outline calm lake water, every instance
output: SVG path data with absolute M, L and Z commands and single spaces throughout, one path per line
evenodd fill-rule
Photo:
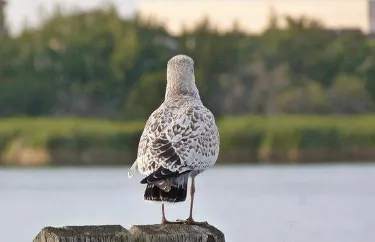
M 273 242 L 375 242 L 375 165 L 334 165 L 332 166 L 259 166 L 217 167 L 200 175 L 196 182 L 197 189 L 196 193 L 195 216 L 196 220 L 207 221 L 224 232 L 226 236 L 226 241 Z M 127 179 L 127 166 L 114 168 L 101 168 L 79 169 L 75 168 L 45 169 L 0 169 L 0 242 L 31 242 L 43 226 L 55 226 L 95 224 L 120 224 L 127 228 L 134 224 L 142 224 L 159 223 L 161 216 L 160 205 L 143 202 L 143 186 L 139 184 L 140 174 L 131 180 Z M 170 220 L 188 217 L 188 202 L 177 205 L 167 206 L 167 216 Z

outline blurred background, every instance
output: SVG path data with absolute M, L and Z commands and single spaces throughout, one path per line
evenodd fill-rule
M 163 101 L 166 83 L 166 63 L 172 56 L 183 53 L 195 59 L 197 85 L 203 102 L 216 116 L 221 136 L 221 148 L 217 167 L 201 175 L 197 182 L 196 217 L 218 226 L 226 235 L 228 241 L 341 241 L 375 241 L 375 234 L 371 227 L 375 220 L 370 214 L 375 203 L 375 80 L 375 0 L 174 0 L 79 0 L 0 0 L 0 229 L 0 241 L 31 241 L 42 227 L 87 224 L 121 224 L 128 227 L 135 223 L 159 223 L 160 206 L 142 205 L 143 187 L 139 183 L 140 176 L 127 181 L 127 167 L 135 161 L 139 138 L 147 118 Z M 171 207 L 171 217 L 187 216 L 188 208 L 185 204 Z M 248 238 L 248 229 L 252 230 L 252 238 Z

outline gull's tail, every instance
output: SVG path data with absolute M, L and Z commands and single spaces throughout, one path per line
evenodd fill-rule
M 187 192 L 187 188 L 189 173 L 185 173 L 177 177 L 168 178 L 166 182 L 170 183 L 170 187 L 169 191 L 166 191 L 161 189 L 159 184 L 151 183 L 147 184 L 144 195 L 144 199 L 149 201 L 160 202 L 164 202 L 173 203 L 182 202 L 186 200 Z

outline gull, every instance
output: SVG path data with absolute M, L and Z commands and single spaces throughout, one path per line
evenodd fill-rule
M 146 185 L 144 199 L 149 201 L 162 203 L 162 224 L 172 223 L 166 219 L 164 207 L 164 203 L 176 203 L 186 201 L 188 181 L 191 177 L 190 194 L 190 211 L 188 219 L 178 221 L 188 224 L 196 224 L 193 218 L 193 211 L 195 188 L 195 177 L 215 164 L 218 159 L 220 139 L 214 116 L 209 109 L 204 106 L 200 98 L 199 92 L 195 83 L 194 66 L 193 59 L 185 55 L 176 55 L 167 62 L 167 82 L 164 102 L 151 114 L 147 121 L 141 136 L 138 149 L 137 158 L 127 173 L 130 179 L 137 170 L 146 177 L 140 182 Z

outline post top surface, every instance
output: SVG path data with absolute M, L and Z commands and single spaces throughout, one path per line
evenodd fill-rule
M 127 233 L 127 230 L 120 225 L 99 225 L 95 226 L 67 226 L 59 228 L 51 227 L 46 227 L 41 230 L 46 233 L 53 234 L 59 237 L 65 237 L 81 235 L 86 235 L 93 236 L 101 234 L 99 235 L 105 235 L 119 233 L 123 232 Z
M 129 230 L 130 234 L 144 234 L 156 236 L 160 236 L 168 234 L 181 235 L 199 235 L 197 234 L 206 235 L 215 239 L 212 241 L 225 241 L 225 237 L 223 233 L 219 230 L 213 226 L 208 224 L 193 225 L 177 224 L 164 224 L 166 225 L 158 224 L 153 225 L 136 225 L 132 226 Z
M 206 242 L 210 241 L 215 242 L 225 242 L 224 234 L 219 230 L 213 226 L 208 224 L 196 225 L 172 224 L 163 225 L 159 224 L 153 225 L 135 225 L 131 227 L 129 231 L 120 225 L 104 225 L 82 226 L 67 226 L 59 228 L 53 227 L 44 227 L 32 242 L 50 242 L 61 241 L 60 239 L 71 241 L 78 239 L 80 241 L 84 238 L 93 241 L 106 241 L 110 242 L 115 241 L 117 242 L 122 241 L 151 241 L 159 242 L 172 241 L 176 242 L 185 241 L 197 241 Z

